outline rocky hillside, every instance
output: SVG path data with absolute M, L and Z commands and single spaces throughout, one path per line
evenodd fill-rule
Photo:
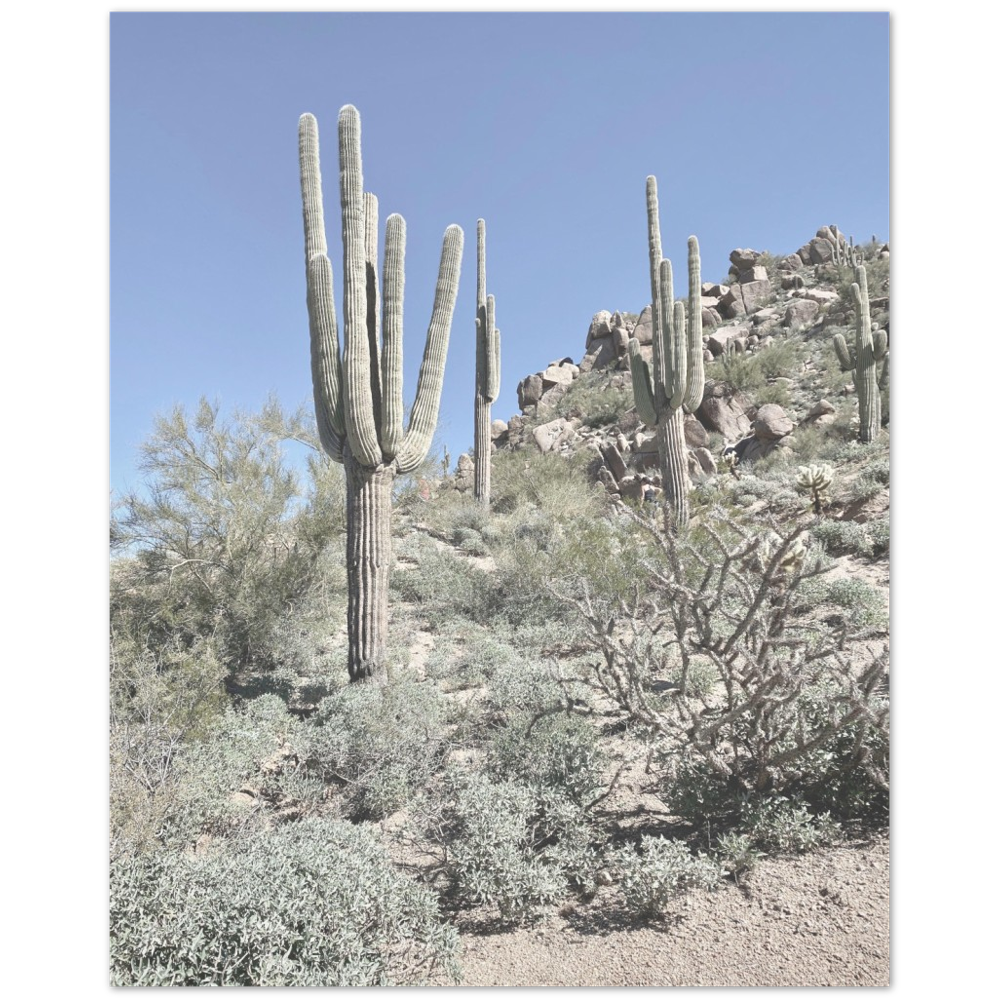
M 831 346 L 834 334 L 840 332 L 853 342 L 853 304 L 849 293 L 853 276 L 850 259 L 863 259 L 868 269 L 873 322 L 889 332 L 889 246 L 878 242 L 855 248 L 833 226 L 824 226 L 796 252 L 781 257 L 740 247 L 730 253 L 728 283 L 706 282 L 700 287 L 707 387 L 700 408 L 686 418 L 689 470 L 694 480 L 717 473 L 721 456 L 734 451 L 741 467 L 751 467 L 781 448 L 807 462 L 812 456 L 804 431 L 838 423 L 848 424 L 856 410 L 852 380 L 840 370 Z M 627 351 L 629 340 L 636 340 L 645 359 L 652 359 L 651 305 L 637 313 L 602 310 L 595 315 L 585 336 L 581 360 L 563 356 L 518 382 L 519 414 L 493 422 L 494 448 L 567 453 L 589 448 L 596 453 L 592 471 L 612 493 L 653 500 L 660 490 L 655 434 L 640 420 L 633 403 Z M 461 491 L 471 488 L 472 458 L 462 455 L 454 482 Z

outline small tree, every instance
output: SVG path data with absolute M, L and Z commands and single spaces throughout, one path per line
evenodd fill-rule
M 128 492 L 116 505 L 111 536 L 115 550 L 130 553 L 112 575 L 112 624 L 120 636 L 151 650 L 158 658 L 166 648 L 187 648 L 210 637 L 229 673 L 246 664 L 269 666 L 271 648 L 267 640 L 275 620 L 320 581 L 319 559 L 332 539 L 343 533 L 343 483 L 312 461 L 309 504 L 299 477 L 290 469 L 281 443 L 293 438 L 317 450 L 319 442 L 300 414 L 287 417 L 273 400 L 258 414 L 236 413 L 230 421 L 220 417 L 219 407 L 202 398 L 193 420 L 181 406 L 156 420 L 154 432 L 142 447 L 139 467 L 145 478 L 145 490 Z

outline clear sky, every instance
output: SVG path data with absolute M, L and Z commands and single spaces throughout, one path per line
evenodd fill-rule
M 830 222 L 860 240 L 889 233 L 889 19 L 887 14 L 417 14 L 113 13 L 111 17 L 110 136 L 110 471 L 112 488 L 137 484 L 136 451 L 158 412 L 208 396 L 224 406 L 258 409 L 271 391 L 288 407 L 312 401 L 296 137 L 299 114 L 311 111 L 319 120 L 329 239 L 338 309 L 342 308 L 336 130 L 338 109 L 349 102 L 361 112 L 365 186 L 380 198 L 382 218 L 397 211 L 407 220 L 404 398 L 412 401 L 429 318 L 443 231 L 453 222 L 465 230 L 465 251 L 441 407 L 440 436 L 454 458 L 472 442 L 476 219 L 487 220 L 487 268 L 503 340 L 502 387 L 494 418 L 516 413 L 516 382 L 557 358 L 582 356 L 589 319 L 599 309 L 639 311 L 649 298 L 644 191 L 647 174 L 658 176 L 664 253 L 679 263 L 679 290 L 686 285 L 686 237 L 699 236 L 705 280 L 722 279 L 734 246 L 790 253 Z

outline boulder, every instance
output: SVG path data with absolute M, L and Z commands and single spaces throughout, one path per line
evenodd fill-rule
M 689 448 L 707 447 L 709 444 L 709 438 L 708 433 L 694 414 L 685 414 L 684 421 L 684 428 L 685 442 Z
M 794 425 L 781 406 L 773 403 L 767 403 L 759 407 L 753 425 L 754 435 L 758 440 L 767 441 L 776 441 L 792 432 Z
M 788 304 L 782 323 L 785 327 L 793 327 L 811 323 L 817 316 L 819 312 L 819 304 L 811 300 L 803 299 L 796 299 Z
M 612 317 L 610 312 L 606 310 L 602 310 L 594 315 L 588 331 L 586 345 L 588 351 L 592 341 L 597 339 L 611 335 L 612 327 Z
M 742 324 L 722 326 L 715 329 L 707 338 L 706 345 L 714 356 L 719 356 L 724 352 L 727 343 L 734 338 L 744 341 L 749 334 L 749 326 Z
M 737 272 L 743 271 L 753 267 L 760 256 L 760 252 L 750 249 L 737 248 L 733 250 L 729 256 L 731 264 L 736 268 Z
M 756 311 L 753 317 L 753 324 L 756 326 L 772 320 L 777 320 L 778 316 L 778 312 L 775 307 L 769 306 Z
M 796 290 L 793 294 L 796 298 L 804 299 L 822 304 L 832 303 L 838 301 L 840 297 L 838 293 L 833 290 L 814 288 Z
M 545 391 L 537 404 L 539 411 L 554 407 L 565 395 L 569 389 L 571 382 L 565 382 L 553 385 Z
M 617 447 L 613 444 L 609 444 L 599 449 L 605 464 L 614 477 L 616 481 L 620 482 L 627 474 L 627 467 L 622 456 Z
M 542 379 L 539 374 L 534 374 L 528 376 L 517 385 L 518 403 L 521 410 L 524 411 L 527 406 L 536 404 L 541 397 L 544 390 Z
M 627 347 L 630 337 L 628 331 L 622 328 L 616 328 L 612 333 L 611 341 L 617 357 L 623 355 L 627 352 Z
M 739 280 L 740 284 L 746 284 L 751 282 L 768 280 L 768 274 L 766 268 L 760 265 L 755 265 L 739 272 Z
M 711 308 L 702 308 L 701 312 L 703 328 L 713 329 L 722 323 L 723 319 L 718 309 L 709 307 Z
M 711 453 L 707 447 L 696 447 L 691 450 L 691 454 L 697 461 L 702 472 L 709 475 L 714 475 L 718 471 L 716 463 Z
M 804 287 L 804 281 L 800 274 L 793 273 L 784 275 L 781 280 L 781 286 L 783 290 L 796 289 L 800 289 Z
M 651 305 L 647 305 L 642 311 L 636 324 L 632 332 L 632 337 L 638 341 L 640 345 L 648 345 L 652 343 L 653 330 L 652 313 Z
M 495 440 L 508 432 L 508 423 L 500 419 L 494 419 L 491 424 L 491 439 Z
M 809 243 L 810 251 L 810 263 L 817 265 L 823 264 L 833 260 L 834 252 L 832 242 L 826 239 L 816 237 Z
M 803 261 L 797 252 L 782 258 L 778 263 L 778 269 L 784 271 L 795 271 L 800 269 L 804 266 Z
M 569 431 L 572 435 L 572 426 L 563 418 L 558 418 L 538 426 L 532 432 L 535 443 L 542 453 L 547 453 L 569 436 L 565 433 Z
M 707 284 L 702 284 L 702 294 L 715 298 L 721 299 L 730 292 L 730 285 L 714 283 L 716 284 Z
M 550 364 L 541 375 L 542 382 L 545 388 L 557 385 L 562 385 L 571 383 L 575 375 L 579 370 L 576 365 L 560 363 L 562 364 Z
M 584 373 L 593 370 L 599 370 L 606 367 L 614 361 L 616 355 L 613 341 L 611 337 L 603 337 L 592 342 L 587 354 L 581 361 L 579 368 L 580 372 Z
M 730 289 L 720 298 L 719 311 L 722 316 L 727 319 L 734 319 L 746 314 L 746 310 L 743 302 L 743 298 L 739 290 L 739 286 Z
M 750 408 L 749 402 L 739 391 L 734 391 L 724 383 L 707 380 L 702 402 L 695 414 L 702 425 L 709 430 L 722 434 L 726 441 L 735 442 L 750 432 L 752 425 L 748 412 Z
M 770 281 L 765 278 L 764 280 L 757 280 L 741 285 L 740 288 L 746 313 L 752 313 L 763 307 L 764 303 L 771 297 L 771 288 Z

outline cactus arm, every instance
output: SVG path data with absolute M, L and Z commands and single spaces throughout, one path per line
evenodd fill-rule
M 656 177 L 649 175 L 646 181 L 647 221 L 651 291 L 652 299 L 651 308 L 653 360 L 651 388 L 655 402 L 662 394 L 664 347 L 661 328 L 662 288 L 660 281 L 660 266 L 662 257 Z
M 300 179 L 301 183 L 307 271 L 307 306 L 309 318 L 312 377 L 318 429 L 323 449 L 336 461 L 341 461 L 344 432 L 340 378 L 340 350 L 331 265 L 327 253 L 323 212 L 317 124 L 312 114 L 303 114 L 299 122 Z
M 318 127 L 314 115 L 306 113 L 299 118 L 299 143 L 300 177 L 303 206 L 303 218 L 305 234 L 305 247 L 306 265 L 317 254 L 327 254 L 323 209 L 318 139 Z
M 878 388 L 883 391 L 888 389 L 890 381 L 889 353 L 887 350 L 884 357 L 881 371 L 878 382 Z
M 499 363 L 497 333 L 495 326 L 495 299 L 493 295 L 488 295 L 486 305 L 486 335 L 484 345 L 484 352 L 485 374 L 483 390 L 484 397 L 491 403 L 496 400 L 499 384 Z
M 380 364 L 380 325 L 378 263 L 378 199 L 372 192 L 364 192 L 365 225 L 366 318 L 366 324 L 368 335 L 371 385 L 376 432 L 380 431 L 379 422 L 382 411 L 382 388 Z
M 396 458 L 399 473 L 412 472 L 425 458 L 430 446 L 438 414 L 450 330 L 458 288 L 464 233 L 458 225 L 451 225 L 445 232 L 434 303 L 409 426 Z
M 628 343 L 629 362 L 632 378 L 633 393 L 638 413 L 647 426 L 654 427 L 657 422 L 657 413 L 655 405 L 649 366 L 641 354 L 640 346 L 636 340 L 630 339 Z
M 500 330 L 494 327 L 490 347 L 490 377 L 488 387 L 488 398 L 491 403 L 496 401 L 499 394 L 501 375 L 501 351 Z
M 382 374 L 382 424 L 381 428 L 382 454 L 387 464 L 395 457 L 403 440 L 403 310 L 405 275 L 404 268 L 406 233 L 405 221 L 399 214 L 392 214 L 386 220 L 382 310 L 382 328 L 384 340 L 381 358 Z
M 886 355 L 888 343 L 887 338 L 887 333 L 880 329 L 873 332 L 873 350 L 875 360 L 880 360 Z
M 346 105 L 341 109 L 339 119 L 340 183 L 344 254 L 344 352 L 342 368 L 347 438 L 354 458 L 362 465 L 374 468 L 381 464 L 382 456 L 376 425 L 372 384 L 372 370 L 368 327 L 365 228 L 365 216 L 360 137 L 360 118 L 354 106 Z
M 852 359 L 845 340 L 841 334 L 835 334 L 833 341 L 834 346 L 842 372 L 852 371 L 855 367 L 855 363 Z
M 678 409 L 683 399 L 686 385 L 686 344 L 677 327 L 678 313 L 672 295 L 672 269 L 670 260 L 665 258 L 661 261 L 659 278 L 660 288 L 660 300 L 661 384 L 658 388 L 663 396 L 657 398 L 658 409 L 665 411 Z
M 688 242 L 688 275 L 689 279 L 687 329 L 687 388 L 684 399 L 684 407 L 687 412 L 692 413 L 701 405 L 705 385 L 703 333 L 701 310 L 701 276 L 699 243 L 695 236 L 690 236 Z
M 332 268 L 328 257 L 324 254 L 317 254 L 311 259 L 307 272 L 307 302 L 309 318 L 312 380 L 318 431 L 323 448 L 335 461 L 341 461 L 344 433 L 340 371 L 339 339 L 333 291 Z
M 670 345 L 672 357 L 673 377 L 673 391 L 670 397 L 669 404 L 672 412 L 681 408 L 687 393 L 687 340 L 685 307 L 683 301 L 677 301 L 673 302 L 673 314 L 671 326 L 671 338 Z

